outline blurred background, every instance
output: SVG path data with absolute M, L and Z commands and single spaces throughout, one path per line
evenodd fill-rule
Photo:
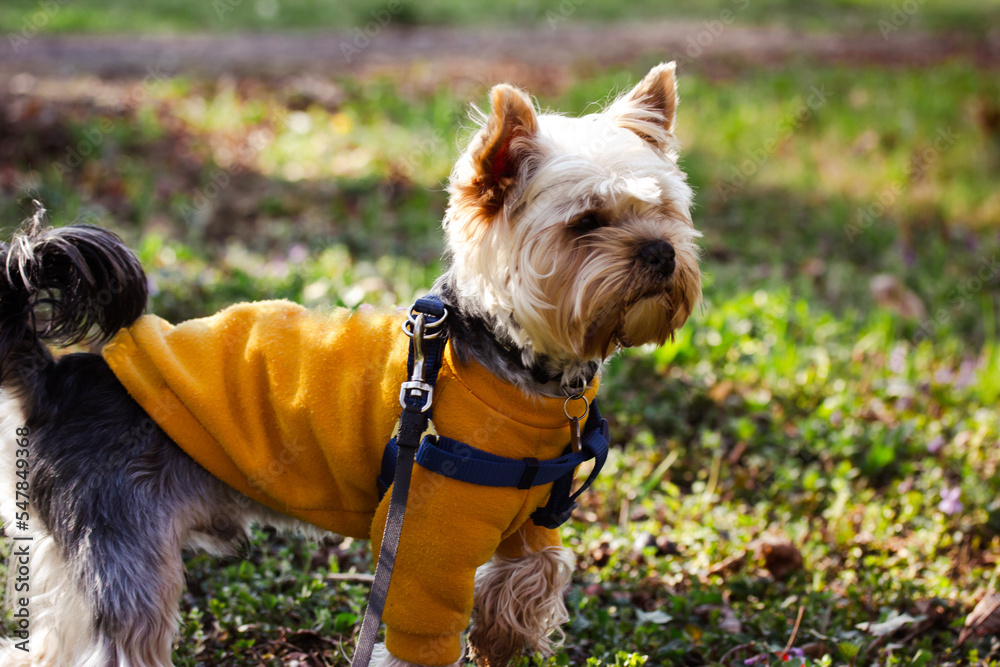
M 576 114 L 597 110 L 660 61 L 678 61 L 683 166 L 696 190 L 695 224 L 703 233 L 704 305 L 671 343 L 658 350 L 632 350 L 610 362 L 601 394 L 616 445 L 604 474 L 563 533 L 581 560 L 566 598 L 571 614 L 565 648 L 552 658 L 524 657 L 523 665 L 891 665 L 1000 664 L 997 576 L 1000 553 L 1000 342 L 1000 3 L 995 0 L 710 0 L 706 2 L 372 0 L 320 3 L 308 0 L 117 1 L 5 0 L 0 13 L 0 219 L 6 237 L 42 203 L 53 225 L 86 222 L 113 228 L 138 250 L 150 277 L 152 311 L 175 321 L 208 314 L 238 300 L 287 298 L 315 307 L 410 303 L 443 269 L 440 223 L 449 168 L 474 128 L 467 114 L 495 82 L 510 81 L 532 91 L 541 107 Z M 366 544 L 334 537 L 318 543 L 261 531 L 243 556 L 221 561 L 191 555 L 177 665 L 346 665 L 366 599 L 371 558 Z

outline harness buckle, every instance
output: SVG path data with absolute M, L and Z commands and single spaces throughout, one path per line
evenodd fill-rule
M 413 380 L 402 383 L 399 396 L 400 407 L 407 408 L 406 398 L 422 398 L 423 403 L 419 411 L 426 412 L 431 408 L 433 401 L 434 390 L 433 386 L 421 380 Z
M 535 524 L 541 527 L 552 529 L 556 529 L 569 520 L 577 506 L 577 502 L 570 502 L 559 508 L 540 507 L 530 516 Z

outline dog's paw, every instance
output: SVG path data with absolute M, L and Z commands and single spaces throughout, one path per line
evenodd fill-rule
M 376 644 L 373 651 L 371 660 L 370 667 L 427 667 L 419 664 L 402 660 L 393 656 L 383 644 Z M 462 667 L 463 662 L 460 660 L 450 665 L 446 665 L 441 667 Z
M 564 637 L 561 627 L 569 618 L 563 599 L 563 591 L 570 582 L 575 562 L 573 553 L 564 547 L 550 547 L 517 559 L 496 556 L 476 573 L 476 597 L 469 640 L 470 656 L 479 667 L 502 667 L 526 650 L 549 655 L 562 644 Z

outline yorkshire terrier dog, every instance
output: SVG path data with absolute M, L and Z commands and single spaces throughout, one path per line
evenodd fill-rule
M 112 233 L 86 224 L 46 230 L 38 215 L 0 249 L 0 513 L 11 550 L 9 596 L 19 631 L 0 643 L 0 664 L 66 667 L 164 667 L 170 665 L 184 579 L 182 548 L 232 553 L 247 540 L 251 522 L 316 532 L 330 531 L 380 542 L 389 497 L 380 500 L 376 478 L 397 417 L 409 343 L 400 326 L 407 313 L 364 308 L 316 313 L 287 302 L 240 304 L 209 317 L 173 326 L 144 312 L 147 281 L 135 255 Z M 560 457 L 572 437 L 567 401 L 594 396 L 602 363 L 620 348 L 663 343 L 686 321 L 702 294 L 690 189 L 677 163 L 675 70 L 672 62 L 654 67 L 641 82 L 602 111 L 578 118 L 538 113 L 527 94 L 505 83 L 492 88 L 490 109 L 452 172 L 444 228 L 449 267 L 432 288 L 448 312 L 448 336 L 434 400 L 434 429 L 498 456 L 543 461 Z M 385 612 L 386 638 L 375 654 L 374 665 L 461 665 L 466 640 L 469 657 L 481 666 L 505 665 L 526 650 L 548 654 L 560 643 L 567 612 L 562 597 L 575 561 L 554 530 L 529 520 L 553 487 L 489 487 L 459 481 L 416 467 Z M 47 345 L 89 341 L 106 343 L 100 354 L 76 353 L 54 358 Z

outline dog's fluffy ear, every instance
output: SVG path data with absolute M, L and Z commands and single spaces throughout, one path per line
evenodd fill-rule
M 471 154 L 476 174 L 475 185 L 479 192 L 484 207 L 495 210 L 502 206 L 505 192 L 516 181 L 523 160 L 535 151 L 534 137 L 538 129 L 538 121 L 531 99 L 522 91 L 508 84 L 500 84 L 493 87 L 490 93 L 491 108 Z
M 631 130 L 658 149 L 666 151 L 675 143 L 674 130 L 676 110 L 678 102 L 675 73 L 675 62 L 658 64 L 627 94 L 615 101 L 607 111 L 621 127 Z

